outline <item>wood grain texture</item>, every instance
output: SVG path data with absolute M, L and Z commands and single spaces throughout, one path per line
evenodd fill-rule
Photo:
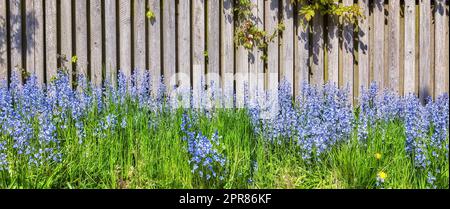
M 310 66 L 309 57 L 310 59 L 310 41 L 309 36 L 310 32 L 310 28 L 308 24 L 303 16 L 299 16 L 297 23 L 297 43 L 296 60 L 295 85 L 295 89 L 296 95 L 299 95 L 301 91 L 303 83 L 309 82 Z M 298 10 L 304 5 L 302 3 L 298 4 Z M 337 34 L 335 34 L 336 41 L 338 41 Z M 337 49 L 338 43 L 335 47 L 337 47 L 333 49 Z
M 139 87 L 142 82 L 142 78 L 146 69 L 146 48 L 145 44 L 146 38 L 145 28 L 146 8 L 146 4 L 145 0 L 135 0 L 133 6 L 134 4 L 133 15 L 133 30 L 134 28 L 133 34 L 134 40 L 133 46 L 134 54 L 133 60 L 134 72 L 137 76 L 137 80 Z
M 359 80 L 358 89 L 358 93 L 361 92 L 361 86 L 366 90 L 369 86 L 370 77 L 369 79 L 370 72 L 369 57 L 369 4 L 369 0 L 359 0 L 358 3 L 359 6 L 362 10 L 364 17 L 359 19 L 358 44 L 358 70 L 359 74 L 358 78 Z
M 389 30 L 388 51 L 389 49 L 388 56 L 388 62 L 389 70 L 388 68 L 389 79 L 388 84 L 389 82 L 389 88 L 394 91 L 400 93 L 399 85 L 400 79 L 400 0 L 390 0 L 389 3 L 389 22 L 388 20 L 389 26 Z
M 327 41 L 327 58 L 328 63 L 327 64 L 328 82 L 333 83 L 337 86 L 339 83 L 339 33 L 338 29 L 339 25 L 338 18 L 335 16 L 328 16 L 328 20 Z
M 87 28 L 88 30 L 87 19 L 87 0 L 75 0 L 75 25 L 76 31 L 75 38 L 76 36 L 75 54 L 78 58 L 78 61 L 76 63 L 76 71 L 77 75 L 88 76 L 88 39 Z
M 264 62 L 262 58 L 263 52 L 256 47 L 249 52 L 249 96 L 250 102 L 255 101 L 257 95 L 262 93 L 264 88 Z M 253 17 L 252 20 L 259 29 L 264 29 L 264 1 L 258 0 L 252 0 L 252 4 L 255 6 L 252 9 L 252 13 Z
M 178 67 L 178 76 L 177 74 L 178 83 L 181 89 L 186 92 L 190 92 L 191 82 L 191 46 L 190 48 L 191 40 L 191 34 L 185 31 L 190 31 L 191 27 L 191 21 L 190 12 L 191 0 L 186 0 L 182 1 L 179 1 L 178 10 L 178 32 L 177 36 L 178 40 Z M 184 107 L 189 107 L 190 103 L 190 96 L 183 96 L 183 101 Z
M 291 0 L 282 0 L 282 7 L 281 11 L 284 25 L 285 25 L 285 29 L 282 34 L 280 53 L 280 79 L 285 79 L 291 86 L 294 82 L 294 16 L 293 5 Z M 291 93 L 293 93 L 293 88 L 291 88 Z
M 117 27 L 117 15 L 116 11 L 117 11 L 116 0 L 109 0 L 105 2 L 105 60 L 105 81 L 111 85 L 115 86 L 117 83 L 117 72 L 118 68 L 117 57 L 118 52 L 117 51 L 118 46 L 117 43 L 117 36 L 115 35 L 118 31 L 116 25 Z
M 161 75 L 162 66 L 161 53 L 161 41 L 160 43 L 161 35 L 161 22 L 162 18 L 161 13 L 161 0 L 148 0 L 147 4 L 150 11 L 154 13 L 154 19 L 148 18 L 148 27 L 149 25 L 148 34 L 148 50 L 149 68 L 152 79 L 152 87 L 153 93 L 156 93 L 159 86 L 159 82 Z
M 193 70 L 192 74 L 193 82 L 193 100 L 194 107 L 199 107 L 201 94 L 203 88 L 204 80 L 204 74 L 206 65 L 205 60 L 205 28 L 205 0 L 192 0 L 192 9 L 193 7 L 192 16 L 193 25 L 192 32 L 192 58 Z
M 207 48 L 208 53 L 207 74 L 206 80 L 209 87 L 209 91 L 208 95 L 212 97 L 212 92 L 217 92 L 218 88 L 221 84 L 220 83 L 220 73 L 219 75 L 220 69 L 220 4 L 219 0 L 208 0 L 207 3 Z
M 376 82 L 379 87 L 382 87 L 384 80 L 384 27 L 385 23 L 384 18 L 384 0 L 374 0 L 374 4 L 373 13 L 374 17 L 373 33 L 372 33 L 374 37 L 372 47 L 373 45 L 373 52 L 372 56 L 373 60 L 373 76 L 374 82 Z
M 22 71 L 23 67 L 22 52 L 23 54 L 22 47 L 22 16 L 21 9 L 22 5 L 21 0 L 10 0 L 9 5 L 10 9 L 9 14 L 9 24 L 10 29 L 9 33 L 10 37 L 10 55 L 12 72 L 15 72 L 21 82 L 22 78 Z
M 405 29 L 404 45 L 405 49 L 404 60 L 404 91 L 405 95 L 412 93 L 416 93 L 417 94 L 415 85 L 416 83 L 416 60 L 415 56 L 416 52 L 415 46 L 416 40 L 416 9 L 414 1 L 405 1 L 404 25 Z
M 6 2 L 8 0 L 0 0 L 0 80 L 7 80 L 8 78 L 8 63 L 9 59 L 7 49 L 8 40 L 7 35 L 7 11 L 8 13 Z
M 222 35 L 221 42 L 221 63 L 222 85 L 222 89 L 224 101 L 224 107 L 229 108 L 233 107 L 234 99 L 233 100 L 234 88 L 234 44 L 233 39 L 234 31 L 233 0 L 222 0 L 221 23 L 221 31 Z
M 176 9 L 175 0 L 165 0 L 163 6 L 163 26 L 162 24 L 163 32 L 163 70 L 164 80 L 168 90 L 171 91 L 176 83 L 176 40 L 176 32 L 175 13 Z
M 420 75 L 419 88 L 419 97 L 423 103 L 428 97 L 433 95 L 432 87 L 432 83 L 431 70 L 432 69 L 431 62 L 431 36 L 430 38 L 431 32 L 431 4 L 430 0 L 420 0 L 419 27 L 420 32 L 419 41 L 420 54 L 419 61 L 419 71 Z
M 343 86 L 344 88 L 348 88 L 349 92 L 349 98 L 351 98 L 354 100 L 353 86 L 354 72 L 354 57 L 353 31 L 354 27 L 353 24 L 347 21 L 344 21 L 343 28 Z M 343 0 L 343 4 L 344 6 L 348 6 L 353 4 L 353 0 Z
M 27 2 L 25 17 L 26 19 L 26 46 L 25 50 L 26 54 L 26 63 L 25 68 L 28 73 L 35 75 L 39 83 L 43 85 L 45 77 L 44 54 L 44 7 L 42 0 L 32 0 Z
M 73 18 L 72 9 L 72 0 L 62 0 L 60 4 L 60 8 L 62 12 L 60 18 L 60 26 L 59 24 L 61 36 L 60 38 L 61 42 L 61 50 L 59 59 L 62 67 L 66 69 L 68 73 L 69 78 L 72 78 L 73 66 L 71 60 L 72 55 L 73 57 L 73 43 L 72 45 L 74 34 L 72 30 L 72 22 Z M 108 21 L 108 19 L 105 20 Z M 111 57 L 114 58 L 116 57 Z
M 278 89 L 279 61 L 278 56 L 279 58 L 279 38 L 277 35 L 274 40 L 268 43 L 267 56 L 268 56 L 267 63 L 267 73 L 266 77 L 267 81 L 267 89 L 273 96 L 277 95 Z M 278 14 L 279 6 L 279 2 L 276 0 L 265 1 L 265 10 L 266 8 L 265 17 L 265 26 L 267 33 L 271 34 L 275 31 L 279 22 Z M 275 99 L 277 98 L 272 98 Z
M 449 21 L 445 21 L 445 0 L 435 0 L 434 18 L 435 22 L 434 27 L 435 25 L 435 53 L 434 55 L 435 59 L 434 63 L 435 77 L 435 98 L 441 95 L 446 92 L 446 85 L 448 85 L 448 79 L 447 81 L 446 71 L 448 71 L 448 67 L 446 67 L 445 50 L 449 51 L 447 46 L 446 48 L 446 39 L 445 35 L 449 35 L 445 31 L 446 24 L 448 28 Z
M 119 0 L 119 66 L 121 71 L 127 78 L 131 77 L 132 60 L 131 54 L 132 56 L 132 48 L 133 44 L 131 35 L 132 37 L 131 8 L 131 1 L 127 0 Z
M 45 0 L 45 39 L 46 39 L 45 43 L 46 71 L 46 82 L 49 82 L 57 73 L 57 62 L 58 58 L 57 51 L 57 0 Z M 78 53 L 80 54 L 79 59 L 81 63 L 87 56 L 87 49 Z M 83 42 L 86 46 L 86 38 L 79 42 Z M 84 14 L 83 17 L 87 17 Z M 84 34 L 87 32 L 84 30 Z
M 324 81 L 324 29 L 323 25 L 324 23 L 322 15 L 316 14 L 313 18 L 312 22 L 313 26 L 312 28 L 313 30 L 312 46 L 311 75 L 311 84 L 319 87 L 323 85 Z
M 90 78 L 94 85 L 101 86 L 102 82 L 102 72 L 103 68 L 102 51 L 102 15 L 101 0 L 90 0 L 90 39 L 89 37 L 90 45 L 90 62 L 89 66 L 90 74 Z

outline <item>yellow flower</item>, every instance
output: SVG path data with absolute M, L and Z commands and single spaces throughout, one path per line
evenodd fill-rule
M 376 159 L 379 160 L 381 159 L 382 155 L 380 153 L 376 153 L 375 156 Z
M 78 60 L 78 58 L 75 54 L 73 57 L 72 55 L 71 61 L 72 63 L 76 63 Z
M 378 173 L 378 177 L 383 180 L 387 178 L 387 174 L 385 172 L 381 171 L 379 172 Z

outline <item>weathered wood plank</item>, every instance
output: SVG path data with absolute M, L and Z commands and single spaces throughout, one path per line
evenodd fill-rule
M 90 63 L 89 67 L 90 73 L 90 78 L 94 85 L 101 86 L 102 82 L 102 63 L 103 65 L 102 56 L 102 21 L 101 0 L 90 0 L 90 41 Z
M 176 83 L 176 40 L 175 10 L 176 10 L 175 0 L 165 0 L 163 6 L 163 64 L 164 80 L 168 90 L 171 91 Z
M 379 87 L 382 87 L 384 83 L 384 27 L 385 23 L 384 10 L 384 0 L 374 0 L 374 6 L 373 10 L 374 20 L 373 31 L 372 35 L 374 36 L 373 41 L 372 47 L 373 45 L 373 52 L 372 56 L 373 60 L 373 78 L 374 82 L 376 82 Z
M 323 36 L 324 38 L 323 21 L 323 16 L 320 14 L 316 14 L 313 18 L 312 23 L 313 25 L 312 30 L 313 28 L 312 34 L 313 32 L 312 47 L 312 51 L 311 74 L 311 84 L 315 85 L 320 87 L 323 84 L 324 80 L 324 50 L 323 52 L 324 45 L 324 41 Z
M 205 66 L 206 66 L 204 53 L 205 51 L 205 15 L 204 17 L 205 9 L 204 0 L 192 0 L 192 7 L 193 8 L 192 15 L 193 24 L 192 39 L 192 51 L 193 55 L 192 59 L 193 69 L 192 75 L 193 79 L 193 103 L 195 107 L 200 107 L 200 103 L 202 88 L 202 84 L 204 84 L 204 76 Z
M 161 36 L 161 0 L 148 0 L 148 7 L 150 11 L 154 13 L 154 18 L 148 18 L 149 29 L 148 30 L 148 39 L 149 66 L 150 74 L 152 78 L 152 85 L 153 93 L 156 93 L 159 86 L 159 82 L 161 75 L 162 60 L 161 59 L 161 44 L 160 40 Z
M 238 46 L 236 50 L 236 73 L 235 77 L 236 81 L 236 106 L 238 107 L 242 107 L 244 106 L 245 98 L 245 88 L 248 88 L 249 76 L 249 69 L 248 60 L 249 54 L 247 49 L 246 49 L 242 46 Z
M 26 9 L 26 45 L 26 66 L 25 68 L 28 73 L 35 75 L 39 83 L 42 84 L 44 83 L 45 68 L 44 63 L 44 21 L 43 0 L 33 0 L 27 2 Z
M 435 59 L 434 65 L 435 73 L 435 97 L 439 96 L 445 92 L 446 85 L 448 82 L 446 83 L 446 70 L 445 50 L 449 50 L 445 44 L 446 35 L 445 30 L 446 25 L 448 26 L 449 22 L 445 22 L 445 0 L 435 0 L 434 18 L 435 22 L 435 55 L 434 53 Z
M 72 25 L 72 20 L 73 16 L 72 11 L 72 1 L 66 0 L 62 1 L 59 2 L 61 2 L 60 6 L 61 14 L 60 26 L 61 36 L 61 51 L 60 58 L 61 66 L 66 69 L 68 74 L 69 78 L 73 78 L 72 77 L 73 66 L 71 61 L 72 53 L 72 43 L 74 35 L 73 36 Z M 108 21 L 108 19 L 105 20 Z
M 404 15 L 405 17 L 404 24 L 405 30 L 404 45 L 405 49 L 404 62 L 404 91 L 405 95 L 412 93 L 418 93 L 415 92 L 416 76 L 415 64 L 416 58 L 415 59 L 416 50 L 415 52 L 416 32 L 416 14 L 415 1 L 405 1 L 405 11 Z
M 358 34 L 359 38 L 358 47 L 358 65 L 359 79 L 358 92 L 361 92 L 361 87 L 367 89 L 369 86 L 369 82 L 370 78 L 369 77 L 370 73 L 369 58 L 369 0 L 359 0 L 358 3 L 359 6 L 362 10 L 364 17 L 359 19 L 359 30 Z
M 185 0 L 183 1 L 179 1 L 178 10 L 178 32 L 177 36 L 178 40 L 178 70 L 179 72 L 177 77 L 180 88 L 185 92 L 190 92 L 191 82 L 191 46 L 190 48 L 191 40 L 191 36 L 189 32 L 186 32 L 191 30 L 191 21 L 190 12 L 191 0 Z M 184 107 L 189 107 L 190 103 L 190 95 L 183 95 L 183 103 Z
M 344 88 L 349 88 L 349 98 L 350 98 L 354 99 L 353 88 L 354 69 L 353 56 L 354 50 L 353 37 L 354 39 L 353 32 L 353 24 L 347 21 L 344 21 L 343 28 L 343 80 L 343 84 Z M 346 6 L 349 6 L 353 4 L 353 0 L 343 0 L 343 4 Z
M 21 82 L 22 78 L 22 71 L 23 67 L 22 58 L 22 18 L 21 9 L 22 5 L 21 0 L 10 0 L 9 6 L 10 12 L 9 10 L 10 15 L 9 17 L 10 29 L 9 34 L 10 32 L 10 48 L 11 68 L 11 72 L 15 72 Z
M 449 24 L 446 24 L 445 27 L 445 38 L 446 36 L 445 46 L 446 50 L 445 51 L 445 60 L 446 60 L 445 64 L 446 68 L 445 73 L 446 71 L 445 78 L 445 92 L 449 93 L 449 88 L 450 80 L 449 75 L 450 77 L 450 53 L 449 46 L 450 42 L 449 33 Z M 445 22 L 448 23 L 449 21 L 450 6 L 448 2 L 446 5 Z
M 256 47 L 249 52 L 249 90 L 249 96 L 250 102 L 256 100 L 257 90 L 260 94 L 264 88 L 264 64 L 262 58 L 261 59 L 262 54 L 261 50 Z M 253 19 L 252 20 L 259 29 L 264 29 L 264 2 L 260 0 L 252 0 L 253 7 L 252 10 Z
M 272 95 L 272 99 L 277 100 L 276 95 L 277 97 L 278 93 L 279 59 L 279 37 L 277 36 L 272 41 L 268 43 L 267 54 L 267 71 L 266 69 L 267 75 L 267 91 Z M 279 7 L 279 2 L 276 0 L 272 0 L 270 1 L 266 1 L 265 8 L 265 25 L 266 31 L 270 34 L 277 30 L 277 28 L 279 21 L 279 17 L 278 13 Z
M 49 82 L 52 78 L 52 77 L 56 75 L 57 71 L 57 59 L 58 61 L 57 52 L 57 4 L 56 0 L 46 0 L 45 3 L 45 32 L 46 44 L 45 48 L 46 58 L 46 82 Z M 86 56 L 86 52 L 84 52 L 84 56 L 82 55 L 79 56 L 79 60 L 83 60 Z M 87 17 L 84 14 L 83 17 Z
M 420 51 L 419 64 L 419 72 L 420 78 L 419 85 L 419 96 L 422 102 L 424 102 L 426 98 L 433 95 L 432 91 L 431 64 L 431 36 L 430 38 L 431 30 L 431 4 L 430 0 L 420 0 L 419 29 L 420 29 L 419 46 Z
M 265 53 L 259 50 L 256 53 L 256 58 L 257 86 L 257 91 L 258 95 L 261 95 L 264 91 L 264 64 L 264 60 L 261 58 L 263 55 Z M 264 25 L 265 19 L 264 14 L 265 16 L 265 9 L 264 0 L 258 0 L 257 3 L 257 16 L 256 14 L 257 20 L 257 26 L 262 29 L 264 29 Z
M 233 32 L 234 28 L 233 9 L 233 0 L 222 0 L 221 24 L 222 28 L 221 33 L 222 33 L 221 46 L 221 53 L 222 57 L 221 61 L 222 77 L 222 89 L 224 101 L 224 107 L 229 108 L 233 107 L 234 81 L 234 51 Z
M 309 82 L 310 64 L 309 60 L 310 54 L 310 42 L 309 38 L 310 28 L 308 24 L 303 16 L 299 16 L 297 23 L 297 39 L 296 64 L 296 70 L 295 74 L 296 78 L 295 83 L 295 90 L 297 97 L 300 93 L 304 82 Z M 298 4 L 298 10 L 303 6 L 303 3 Z M 338 44 L 336 44 L 334 49 L 337 50 Z M 337 32 L 336 35 L 336 41 L 338 41 Z
M 283 22 L 285 26 L 285 29 L 282 34 L 280 53 L 280 79 L 285 79 L 291 86 L 294 82 L 294 24 L 294 16 L 293 5 L 291 0 L 282 0 L 282 12 Z M 293 93 L 293 88 L 291 88 L 291 93 Z
M 399 85 L 400 79 L 400 0 L 390 0 L 389 3 L 389 22 L 388 20 L 389 26 L 389 36 L 388 59 L 389 67 L 388 71 L 389 75 L 389 88 L 394 91 L 400 93 Z
M 145 14 L 146 16 L 145 5 L 146 4 L 145 0 L 134 0 L 134 8 L 133 12 L 134 18 L 133 17 L 134 31 L 134 48 L 133 46 L 134 54 L 134 72 L 137 76 L 138 85 L 140 85 L 142 81 L 141 79 L 144 74 L 146 67 L 146 50 L 145 41 L 146 37 L 145 30 Z
M 87 0 L 76 0 L 75 3 L 76 7 L 75 12 L 75 17 L 76 33 L 75 37 L 76 40 L 75 53 L 78 58 L 76 65 L 76 71 L 77 75 L 88 76 L 88 56 L 87 58 L 88 48 L 87 19 Z
M 131 1 L 127 0 L 119 0 L 119 64 L 121 72 L 128 78 L 132 77 L 131 76 L 132 58 L 131 56 L 132 52 L 132 37 L 131 31 L 132 27 L 131 18 Z
M 117 72 L 118 68 L 117 59 L 117 37 L 116 35 L 118 32 L 116 25 L 117 25 L 117 15 L 116 11 L 117 11 L 116 0 L 109 0 L 105 2 L 105 60 L 105 81 L 111 85 L 115 86 L 117 82 Z
M 207 7 L 207 31 L 208 29 L 207 42 L 208 59 L 207 68 L 207 75 L 206 79 L 209 91 L 210 96 L 213 91 L 217 93 L 218 88 L 216 88 L 220 86 L 220 73 L 219 75 L 220 69 L 220 4 L 219 0 L 209 0 Z M 213 86 L 209 85 L 213 84 Z
M 328 16 L 328 20 L 327 45 L 326 50 L 327 48 L 327 57 L 328 65 L 327 63 L 328 82 L 333 83 L 337 86 L 339 83 L 339 39 L 338 28 L 339 22 L 338 17 L 334 16 Z
M 8 59 L 7 45 L 8 41 L 7 36 L 7 9 L 6 0 L 0 0 L 0 80 L 7 79 L 8 77 L 8 63 L 9 57 Z

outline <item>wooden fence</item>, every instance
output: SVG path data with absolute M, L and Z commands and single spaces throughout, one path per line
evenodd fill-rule
M 421 97 L 436 96 L 448 91 L 449 75 L 449 1 L 443 0 L 354 0 L 341 0 L 344 5 L 358 4 L 366 17 L 357 24 L 339 24 L 336 18 L 316 15 L 308 28 L 299 25 L 302 19 L 298 14 L 301 4 L 292 7 L 291 0 L 252 0 L 255 6 L 252 11 L 256 18 L 258 26 L 271 33 L 281 21 L 286 28 L 267 48 L 267 61 L 260 60 L 261 51 L 249 51 L 235 45 L 233 39 L 235 19 L 233 15 L 234 0 L 41 0 L 0 0 L 0 79 L 10 78 L 12 71 L 25 71 L 35 74 L 40 82 L 47 83 L 60 67 L 66 67 L 70 73 L 87 75 L 96 85 L 108 80 L 114 82 L 117 76 L 117 69 L 121 69 L 126 76 L 149 69 L 154 79 L 163 74 L 170 87 L 174 84 L 184 87 L 195 87 L 204 74 L 207 82 L 214 81 L 223 89 L 235 89 L 237 100 L 242 101 L 244 84 L 248 84 L 250 90 L 273 89 L 283 77 L 293 84 L 292 92 L 298 94 L 302 81 L 319 84 L 329 81 L 335 82 L 342 86 L 352 86 L 351 95 L 356 97 L 361 87 L 367 87 L 371 81 L 376 81 L 384 87 L 395 90 L 402 94 L 413 92 Z M 154 12 L 154 18 L 145 18 L 148 10 Z M 78 57 L 76 64 L 70 62 L 73 55 Z M 222 91 L 226 94 L 233 94 L 233 91 Z

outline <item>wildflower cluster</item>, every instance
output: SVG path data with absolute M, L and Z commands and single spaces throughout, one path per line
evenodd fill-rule
M 181 130 L 185 135 L 182 140 L 187 141 L 188 145 L 187 150 L 191 157 L 189 163 L 192 167 L 192 173 L 197 174 L 202 178 L 208 180 L 214 179 L 218 179 L 222 181 L 224 177 L 221 171 L 225 164 L 226 160 L 224 155 L 220 153 L 217 149 L 218 147 L 220 150 L 219 136 L 217 131 L 212 135 L 211 139 L 203 135 L 202 132 L 198 132 L 192 131 L 193 127 L 192 126 L 195 122 L 186 114 L 188 113 L 183 113 L 182 119 Z

